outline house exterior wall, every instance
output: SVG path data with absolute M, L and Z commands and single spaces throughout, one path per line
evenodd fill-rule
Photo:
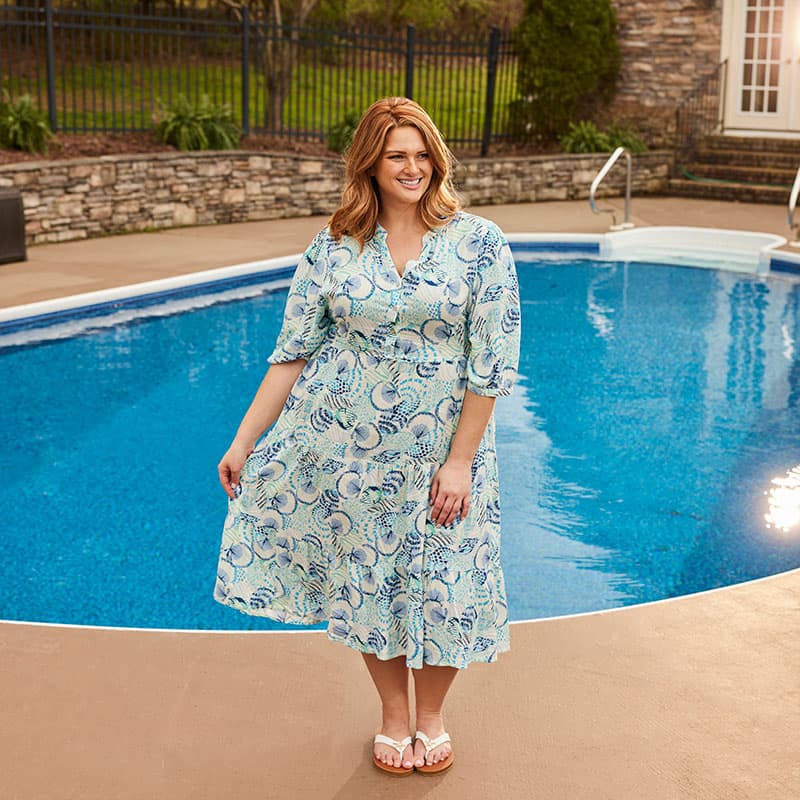
M 691 89 L 720 63 L 723 0 L 614 0 L 618 21 L 618 38 L 622 61 L 616 96 L 608 112 L 609 118 L 630 121 L 646 135 L 648 143 L 655 147 L 671 144 L 676 107 Z

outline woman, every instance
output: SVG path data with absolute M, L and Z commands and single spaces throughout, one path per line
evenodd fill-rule
M 441 716 L 445 697 L 457 671 L 474 661 L 490 662 L 509 647 L 505 591 L 499 557 L 499 508 L 492 411 L 496 396 L 510 394 L 516 374 L 520 327 L 518 288 L 510 250 L 497 226 L 461 211 L 450 181 L 452 158 L 437 128 L 419 105 L 405 98 L 388 98 L 374 103 L 361 119 L 346 158 L 346 182 L 341 205 L 302 257 L 291 286 L 280 334 L 265 378 L 219 466 L 220 482 L 230 497 L 215 591 L 216 599 L 243 612 L 296 624 L 327 622 L 327 636 L 360 651 L 382 702 L 382 723 L 374 742 L 374 764 L 392 774 L 441 772 L 453 763 L 452 747 Z M 410 738 L 409 669 L 415 682 L 415 742 Z

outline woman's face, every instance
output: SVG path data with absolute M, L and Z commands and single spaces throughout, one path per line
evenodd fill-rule
M 423 139 L 419 131 L 412 125 L 393 128 L 387 135 L 383 151 L 373 170 L 372 174 L 377 183 L 382 204 L 415 204 L 419 202 L 430 184 L 433 171 L 433 167 Z

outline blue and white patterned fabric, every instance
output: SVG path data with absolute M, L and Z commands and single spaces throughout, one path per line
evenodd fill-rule
M 513 258 L 503 235 L 491 221 L 460 212 L 453 219 L 424 235 L 420 259 L 407 265 L 401 277 L 391 260 L 383 227 L 361 249 L 353 238 L 332 239 L 327 229 L 318 234 L 298 265 L 289 293 L 283 325 L 270 363 L 308 359 L 279 417 L 249 457 L 241 475 L 239 496 L 229 502 L 214 598 L 245 613 L 297 624 L 327 623 L 327 636 L 385 660 L 403 655 L 411 669 L 427 664 L 463 668 L 473 661 L 491 662 L 509 647 L 506 595 L 500 561 L 500 514 L 493 416 L 488 425 L 472 465 L 471 507 L 466 518 L 438 528 L 429 520 L 431 477 L 447 457 L 466 389 L 484 396 L 510 395 L 516 377 L 520 332 L 519 292 Z

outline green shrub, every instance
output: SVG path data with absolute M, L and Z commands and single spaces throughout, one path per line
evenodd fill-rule
M 612 148 L 615 148 L 620 146 L 625 147 L 632 153 L 639 153 L 647 151 L 647 147 L 641 137 L 632 129 L 617 123 L 613 123 L 605 129 L 611 141 Z
M 360 120 L 360 116 L 357 112 L 349 111 L 345 115 L 343 119 L 331 127 L 328 134 L 327 144 L 330 150 L 340 153 L 344 153 L 350 145 L 355 131 Z
M 518 85 L 520 99 L 510 105 L 512 133 L 522 141 L 553 141 L 566 132 L 571 120 L 589 118 L 613 96 L 616 79 L 620 66 L 620 56 L 616 36 L 616 17 L 611 0 L 526 0 L 524 18 L 514 31 L 514 39 L 519 58 Z
M 185 96 L 180 95 L 172 107 L 167 109 L 161 108 L 160 118 L 155 125 L 155 132 L 160 141 L 174 146 L 181 150 L 222 150 L 233 149 L 238 145 L 240 132 L 229 106 L 225 105 L 215 106 L 205 94 L 196 107 Z
M 570 123 L 568 131 L 558 139 L 565 153 L 593 153 L 604 152 L 614 149 L 608 134 L 600 129 L 592 121 L 584 121 L 576 123 Z
M 14 103 L 5 90 L 0 97 L 0 146 L 5 148 L 23 150 L 29 152 L 47 152 L 48 144 L 52 136 L 46 114 L 40 111 L 33 105 L 32 98 L 28 95 L 23 95 Z
M 615 123 L 602 130 L 594 123 L 590 121 L 582 121 L 577 123 L 569 123 L 569 131 L 560 137 L 559 141 L 564 151 L 568 153 L 590 153 L 609 152 L 621 146 L 626 148 L 634 154 L 646 151 L 646 146 L 639 136 L 631 129 Z

